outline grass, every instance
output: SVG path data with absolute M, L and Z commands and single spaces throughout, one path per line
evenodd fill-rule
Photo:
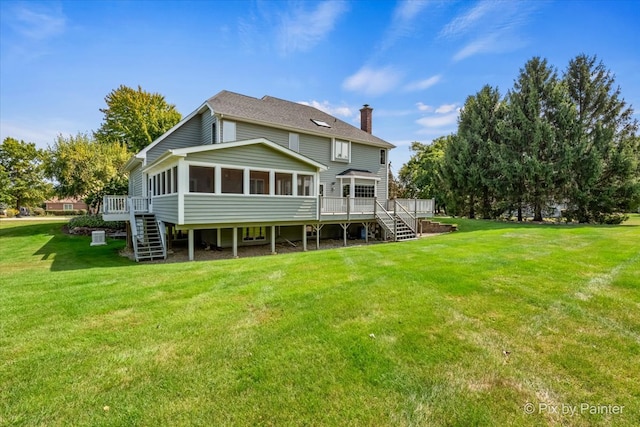
M 117 255 L 121 242 L 109 241 L 109 246 L 89 247 L 90 237 L 62 235 L 60 222 L 0 222 L 0 425 L 408 425 L 639 425 L 640 414 L 640 216 L 632 215 L 629 226 L 580 226 L 536 225 L 448 219 L 459 224 L 459 232 L 408 242 L 254 258 L 175 264 L 136 264 Z

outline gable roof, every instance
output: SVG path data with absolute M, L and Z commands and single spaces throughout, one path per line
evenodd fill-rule
M 224 90 L 206 101 L 206 103 L 213 112 L 227 118 L 241 121 L 254 122 L 275 126 L 328 137 L 344 139 L 356 142 L 387 148 L 395 147 L 388 142 L 313 107 L 268 96 L 260 99 Z

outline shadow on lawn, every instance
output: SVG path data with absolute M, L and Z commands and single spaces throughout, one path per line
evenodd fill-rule
M 46 223 L 35 223 L 6 227 L 3 223 L 0 227 L 0 237 L 5 243 L 9 257 L 12 246 L 31 246 L 38 247 L 33 254 L 37 258 L 34 262 L 47 261 L 51 262 L 50 271 L 58 271 L 113 267 L 120 267 L 134 264 L 130 259 L 119 255 L 119 251 L 123 249 L 125 241 L 107 238 L 107 245 L 101 246 L 90 246 L 91 236 L 70 235 L 63 233 L 64 222 L 48 222 Z

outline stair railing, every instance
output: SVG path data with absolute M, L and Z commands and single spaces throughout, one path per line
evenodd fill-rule
M 394 242 L 396 240 L 396 236 L 395 227 L 396 222 L 392 214 L 386 210 L 384 206 L 380 202 L 376 200 L 375 218 L 379 220 L 378 223 L 389 233 L 393 235 Z M 389 222 L 394 224 L 393 230 L 389 225 Z
M 394 211 L 396 218 L 400 219 L 407 227 L 409 227 L 414 234 L 417 234 L 416 217 L 412 214 L 401 204 L 396 201 L 394 205 Z
M 166 245 L 165 226 L 163 221 L 158 220 L 156 221 L 161 242 L 163 251 L 163 258 L 166 259 L 166 250 L 167 252 Z
M 137 262 L 138 260 L 138 234 L 134 203 L 132 198 L 128 198 L 127 202 L 129 206 L 129 220 L 131 231 L 132 239 L 132 243 L 134 251 L 134 256 Z

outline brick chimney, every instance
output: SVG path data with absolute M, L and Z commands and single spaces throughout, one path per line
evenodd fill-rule
M 367 104 L 364 104 L 363 108 L 360 109 L 361 115 L 361 129 L 366 132 L 370 134 L 372 133 L 372 113 L 373 109 Z

